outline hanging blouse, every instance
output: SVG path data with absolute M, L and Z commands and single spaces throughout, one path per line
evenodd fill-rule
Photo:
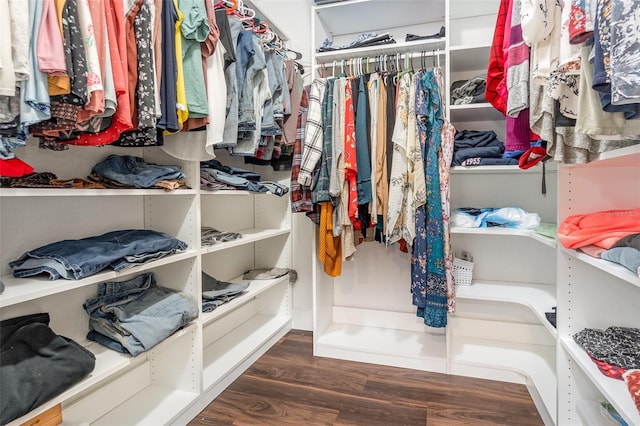
M 77 138 L 70 142 L 77 145 L 102 145 L 109 144 L 118 139 L 122 132 L 133 129 L 129 91 L 129 64 L 126 39 L 127 29 L 132 32 L 133 20 L 125 22 L 124 6 L 122 1 L 114 0 L 105 0 L 105 18 L 107 29 L 107 35 L 109 39 L 109 51 L 112 71 L 114 75 L 114 80 L 117 97 L 117 106 L 110 126 L 105 130 L 94 134 L 82 133 Z M 133 62 L 133 70 L 136 70 L 136 62 Z M 135 43 L 130 47 L 135 48 Z M 68 3 L 75 0 L 67 0 Z
M 67 71 L 65 62 L 63 41 L 54 0 L 43 0 L 43 12 L 37 44 L 37 56 L 38 66 L 41 71 L 50 75 L 66 75 Z
M 407 236 L 406 231 L 407 213 L 406 209 L 408 184 L 408 165 L 407 142 L 407 133 L 409 109 L 409 91 L 411 83 L 411 74 L 405 73 L 399 78 L 397 107 L 395 126 L 392 139 L 394 143 L 389 188 L 388 228 L 386 238 L 387 244 L 392 244 Z
M 104 110 L 104 89 L 102 76 L 104 69 L 104 43 L 102 27 L 98 22 L 104 22 L 103 10 L 97 11 L 103 7 L 93 7 L 93 14 L 88 0 L 78 0 L 78 21 L 85 49 L 85 53 L 87 61 L 87 87 L 89 98 L 87 102 L 79 113 L 79 120 L 84 121 L 88 119 L 93 115 L 102 113 Z M 94 18 L 101 20 L 94 23 Z
M 27 80 L 30 76 L 30 67 L 29 63 L 30 49 L 30 43 L 29 32 L 24 30 L 31 27 L 30 21 L 31 13 L 28 1 L 22 0 L 8 0 L 9 6 L 9 12 L 3 15 L 10 18 L 10 25 L 4 27 L 8 30 L 10 27 L 11 36 L 6 38 L 2 38 L 3 44 L 7 43 L 9 48 L 13 47 L 12 52 L 12 60 L 6 62 L 12 65 L 15 75 L 17 81 Z
M 9 0 L 0 0 L 0 39 L 4 41 L 0 45 L 0 96 L 16 96 L 16 78 L 13 64 L 12 49 L 12 43 L 8 42 L 12 40 L 11 24 L 9 4 Z M 28 49 L 23 50 L 28 53 Z

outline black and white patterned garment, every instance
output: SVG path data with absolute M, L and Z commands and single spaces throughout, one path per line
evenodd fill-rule
M 640 102 L 640 90 L 638 86 L 640 79 L 640 44 L 638 40 L 638 35 L 640 22 L 640 2 L 632 0 L 611 1 L 611 51 L 610 55 L 611 65 L 611 92 L 613 104 L 627 104 Z
M 636 328 L 612 326 L 604 330 L 587 328 L 575 334 L 573 337 L 577 344 L 581 346 L 590 356 L 597 360 L 626 369 L 640 369 L 640 329 Z
M 155 84 L 152 65 L 153 58 L 151 8 L 148 0 L 144 0 L 134 20 L 134 27 L 138 61 L 137 65 L 138 77 L 136 88 L 136 94 L 138 129 L 128 132 L 124 132 L 113 145 L 131 147 L 160 145 L 162 140 L 158 138 L 156 126 L 157 120 L 155 113 Z

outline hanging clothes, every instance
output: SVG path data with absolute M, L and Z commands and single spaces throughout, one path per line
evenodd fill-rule
M 416 109 L 420 145 L 424 161 L 424 172 L 426 179 L 426 204 L 417 207 L 415 217 L 416 235 L 413 246 L 412 259 L 411 287 L 413 296 L 412 302 L 417 308 L 417 316 L 423 318 L 425 325 L 433 327 L 445 327 L 447 323 L 448 302 L 447 297 L 448 292 L 445 265 L 445 256 L 442 208 L 440 190 L 440 176 L 438 154 L 441 148 L 441 132 L 443 124 L 441 99 L 434 71 L 427 71 L 417 80 Z

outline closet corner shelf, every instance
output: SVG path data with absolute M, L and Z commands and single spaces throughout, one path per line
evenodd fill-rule
M 637 144 L 626 147 L 602 153 L 601 158 L 592 162 L 583 164 L 573 164 L 565 165 L 565 167 L 572 169 L 576 169 L 596 167 L 640 167 L 640 144 Z
M 552 307 L 556 306 L 555 291 L 555 287 L 547 284 L 529 283 L 515 283 L 494 281 L 474 280 L 470 286 L 456 286 L 456 298 L 461 299 L 466 299 L 514 303 L 526 306 L 534 313 L 549 332 L 554 339 L 557 334 L 556 328 L 552 326 L 546 318 L 545 313 L 551 311 Z
M 426 56 L 430 57 L 433 56 L 435 50 L 439 50 L 444 54 L 445 42 L 444 38 L 435 39 L 421 40 L 409 42 L 400 42 L 382 45 L 325 52 L 319 52 L 315 53 L 315 58 L 317 63 L 324 63 L 326 69 L 332 67 L 332 61 L 350 60 L 348 59 L 368 57 L 373 58 L 382 55 L 388 55 L 388 60 L 392 60 L 394 55 L 399 54 L 422 52 L 426 52 Z M 341 65 L 338 62 L 336 69 Z
M 539 234 L 532 230 L 522 229 L 496 228 L 498 227 L 478 228 L 452 227 L 450 232 L 453 234 L 467 234 L 474 235 L 472 234 L 498 236 L 505 236 L 528 237 L 549 247 L 554 248 L 556 247 L 556 240 Z
M 289 234 L 290 229 L 271 229 L 251 228 L 232 232 L 242 233 L 242 237 L 237 239 L 226 242 L 218 243 L 211 246 L 206 246 L 202 248 L 202 254 L 206 254 L 223 250 L 243 245 L 257 242 L 279 236 Z
M 546 408 L 549 413 L 556 413 L 556 381 L 555 362 L 556 348 L 552 346 L 539 345 L 535 345 L 520 343 L 485 339 L 470 337 L 458 337 L 454 336 L 451 344 L 452 374 L 458 374 L 457 369 L 464 365 L 502 369 L 516 372 L 525 376 L 533 383 Z
M 190 249 L 145 264 L 124 269 L 118 272 L 112 270 L 108 270 L 79 280 L 69 280 L 63 279 L 53 280 L 49 280 L 42 275 L 34 277 L 22 278 L 17 278 L 10 274 L 2 277 L 5 286 L 5 290 L 0 296 L 0 307 L 5 307 L 74 289 L 116 279 L 120 279 L 129 276 L 147 271 L 157 267 L 187 259 L 197 256 L 197 250 Z
M 607 260 L 595 258 L 584 253 L 566 248 L 560 244 L 560 251 L 579 260 L 629 283 L 637 287 L 640 287 L 640 278 L 631 271 L 623 266 Z
M 366 326 L 334 322 L 318 337 L 315 351 L 317 356 L 326 356 L 363 362 L 370 362 L 402 367 L 438 372 L 446 372 L 446 348 L 445 335 L 426 332 L 428 327 L 424 326 L 425 332 Z
M 225 303 L 211 312 L 203 313 L 202 316 L 202 322 L 203 326 L 206 326 L 230 312 L 237 308 L 239 306 L 255 298 L 267 290 L 288 280 L 289 279 L 288 274 L 285 276 L 269 280 L 244 280 L 240 276 L 229 281 L 234 282 L 243 282 L 250 281 L 249 288 L 239 296 Z
M 605 398 L 610 402 L 629 425 L 640 425 L 640 414 L 636 408 L 632 398 L 624 381 L 610 378 L 601 373 L 593 361 L 588 356 L 584 350 L 569 336 L 565 336 L 560 339 L 562 347 L 570 356 L 585 374 L 595 385 Z
M 428 6 L 414 0 L 395 0 L 391 2 L 375 0 L 349 0 L 323 5 L 314 6 L 312 11 L 321 22 L 326 34 L 343 34 L 345 28 L 352 34 L 374 31 L 384 32 L 380 29 L 397 28 L 433 22 L 444 22 L 445 4 L 444 0 L 427 0 Z
M 473 103 L 475 104 L 456 105 L 454 104 L 449 106 L 450 112 L 450 120 L 454 123 L 459 122 L 482 121 L 497 121 L 504 120 L 504 117 L 501 112 L 497 110 L 489 103 Z
M 103 189 L 59 188 L 0 188 L 0 197 L 67 197 L 72 196 L 77 197 L 90 196 L 88 197 L 103 196 L 166 196 L 189 195 L 195 195 L 198 191 L 194 189 L 180 189 L 168 192 L 161 189 Z

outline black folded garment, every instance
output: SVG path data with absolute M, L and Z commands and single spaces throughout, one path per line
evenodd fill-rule
M 439 32 L 434 34 L 421 36 L 413 34 L 407 33 L 405 39 L 406 42 L 420 40 L 439 38 L 444 38 L 445 36 L 445 28 L 446 27 L 442 26 Z
M 48 313 L 39 313 L 5 320 L 0 323 L 0 383 L 2 383 L 2 397 L 0 403 L 0 424 L 5 424 L 29 412 L 75 385 L 92 372 L 95 366 L 95 355 L 72 340 L 55 334 L 48 326 L 50 319 Z

